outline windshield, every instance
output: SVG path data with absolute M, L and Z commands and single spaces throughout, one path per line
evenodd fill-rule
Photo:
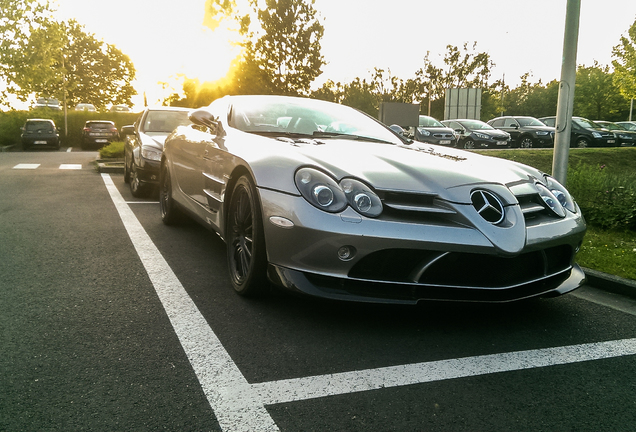
M 491 126 L 485 123 L 478 120 L 467 120 L 459 122 L 463 127 L 469 130 L 491 130 L 495 129 Z
M 516 119 L 520 126 L 540 126 L 545 127 L 545 124 L 534 118 L 516 118 Z
M 583 118 L 573 118 L 573 122 L 584 128 L 600 129 L 601 127 L 595 123 L 587 119 Z
M 390 130 L 374 119 L 350 107 L 320 100 L 286 97 L 265 97 L 261 96 L 251 97 L 234 97 L 229 122 L 230 126 L 245 132 L 265 135 L 298 136 L 329 138 L 342 136 L 386 142 L 396 144 L 402 144 L 401 140 Z
M 157 133 L 170 133 L 179 126 L 185 126 L 191 124 L 191 122 L 188 117 L 189 111 L 175 110 L 176 111 L 166 110 L 155 111 L 149 111 L 145 119 L 143 127 L 143 132 L 148 133 L 156 132 Z
M 435 119 L 431 117 L 425 116 L 419 116 L 419 127 L 445 127 L 442 123 Z
M 53 130 L 54 128 L 53 124 L 51 122 L 45 121 L 29 121 L 31 122 L 27 122 L 25 126 L 25 130 L 28 131 L 32 132 L 40 130 Z

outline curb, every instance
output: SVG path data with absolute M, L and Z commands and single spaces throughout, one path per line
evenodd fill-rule
M 99 173 L 119 173 L 124 174 L 124 164 L 123 160 L 96 160 L 97 169 Z
M 587 278 L 587 283 L 591 286 L 607 291 L 629 297 L 636 298 L 636 281 L 608 274 L 587 268 L 582 268 Z

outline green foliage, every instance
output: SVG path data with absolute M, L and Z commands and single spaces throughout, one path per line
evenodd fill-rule
M 321 74 L 321 68 L 325 63 L 320 43 L 325 29 L 318 19 L 313 0 L 264 0 L 264 7 L 261 7 L 262 2 L 251 0 L 252 14 L 241 17 L 242 29 L 247 38 L 243 43 L 245 53 L 236 75 L 239 92 L 244 94 L 257 93 L 292 95 L 307 94 L 314 79 Z M 256 16 L 258 20 L 253 20 L 251 16 Z
M 123 126 L 133 124 L 139 114 L 134 113 L 114 112 L 100 112 L 69 111 L 67 116 L 68 132 L 65 129 L 64 111 L 56 111 L 45 108 L 28 111 L 16 111 L 0 112 L 0 145 L 6 146 L 20 143 L 21 128 L 27 118 L 44 118 L 53 120 L 60 134 L 61 142 L 63 146 L 75 147 L 80 147 L 81 141 L 82 131 L 87 120 L 106 120 L 113 121 L 119 130 Z
M 636 280 L 636 231 L 629 231 L 618 229 L 606 230 L 598 228 L 592 225 L 588 225 L 588 229 L 581 248 L 576 258 L 577 262 L 582 266 L 606 273 L 616 275 L 625 278 Z
M 7 83 L 7 92 L 14 94 L 24 101 L 33 94 L 37 96 L 54 97 L 63 101 L 65 92 L 69 107 L 81 102 L 94 104 L 99 109 L 111 104 L 131 104 L 131 96 L 136 93 L 131 84 L 135 76 L 135 71 L 130 59 L 113 46 L 97 40 L 93 35 L 85 33 L 82 27 L 76 21 L 58 22 L 50 18 L 52 11 L 47 3 L 34 0 L 0 0 L 7 9 L 7 18 L 0 19 L 0 39 L 1 43 L 0 58 L 0 78 Z
M 99 149 L 100 159 L 119 159 L 124 158 L 124 141 L 115 141 Z
M 505 115 L 526 115 L 536 117 L 540 117 L 552 115 L 556 112 L 558 97 L 558 83 L 556 80 L 544 85 L 540 82 L 532 84 L 529 80 L 530 74 L 527 73 L 521 76 L 521 84 L 516 88 L 511 90 L 506 87 L 504 90 L 503 100 L 504 98 L 503 106 Z
M 618 175 L 612 172 L 606 165 L 594 166 L 580 164 L 568 169 L 568 189 L 577 200 L 588 223 L 603 229 L 621 228 L 626 229 L 636 229 L 636 179 L 632 176 Z
M 593 120 L 604 120 L 617 121 L 627 118 L 627 114 L 628 102 L 617 87 L 613 78 L 613 74 L 609 70 L 609 66 L 601 66 L 596 61 L 592 67 L 579 66 L 577 70 L 575 95 L 574 104 L 574 115 L 580 116 Z
M 612 62 L 615 70 L 614 77 L 614 82 L 626 98 L 631 99 L 636 98 L 636 20 L 628 30 L 627 36 L 622 36 L 618 45 L 614 47 L 612 52 L 614 59 Z

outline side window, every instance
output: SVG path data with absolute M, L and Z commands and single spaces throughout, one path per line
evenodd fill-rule
M 504 125 L 504 119 L 498 119 L 493 122 L 492 126 L 496 128 L 503 127 Z

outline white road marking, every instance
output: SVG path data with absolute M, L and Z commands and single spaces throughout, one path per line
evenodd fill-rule
M 13 167 L 13 169 L 36 169 L 41 165 L 39 164 L 21 163 Z
M 78 170 L 82 169 L 82 165 L 80 164 L 61 164 L 59 167 L 59 169 L 66 170 Z
M 198 378 L 204 392 L 223 430 L 245 430 L 274 431 L 278 430 L 273 420 L 253 392 L 250 386 L 205 320 L 159 251 L 153 243 L 115 186 L 109 174 L 102 173 L 103 180 L 117 209 L 126 229 L 170 320 L 184 350 Z
M 70 148 L 67 148 L 66 152 L 72 152 L 72 147 L 68 147 Z
M 151 201 L 126 201 L 126 204 L 159 204 L 159 202 Z
M 143 228 L 115 186 L 109 174 L 103 173 L 102 177 L 127 231 L 157 293 L 222 429 L 226 431 L 242 430 L 275 431 L 279 430 L 264 406 L 270 405 L 365 391 L 474 376 L 552 366 L 625 356 L 636 355 L 636 338 L 542 349 L 479 356 L 411 364 L 251 384 L 244 377 Z

